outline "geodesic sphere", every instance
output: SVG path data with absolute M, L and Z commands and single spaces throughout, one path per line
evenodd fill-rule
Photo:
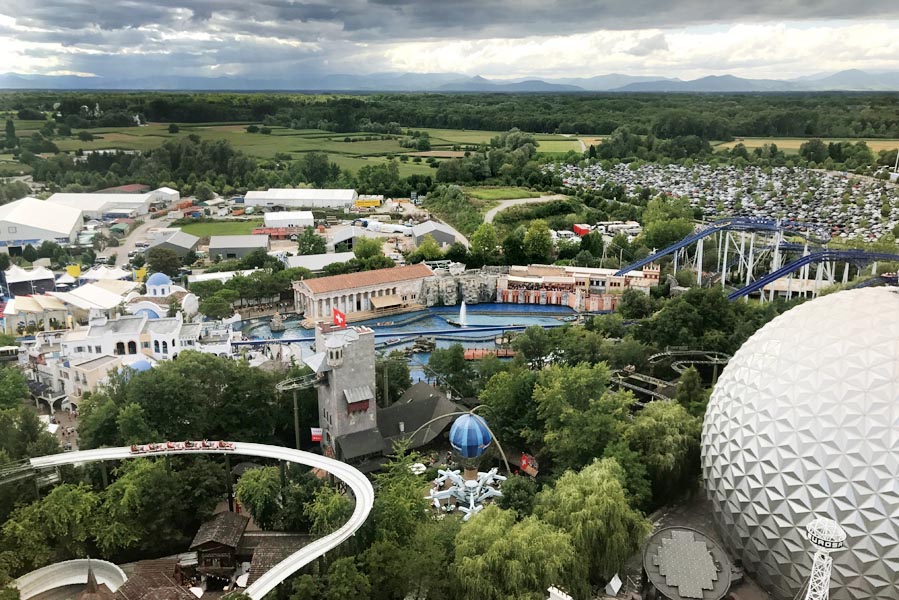
M 453 448 L 466 458 L 475 458 L 481 455 L 486 450 L 492 439 L 485 421 L 479 416 L 471 414 L 465 414 L 456 419 L 450 430 L 450 442 Z
M 743 345 L 723 371 L 710 400 L 702 430 L 702 468 L 717 527 L 730 550 L 776 599 L 790 600 L 808 580 L 814 550 L 803 534 L 805 526 L 817 516 L 832 518 L 847 532 L 846 549 L 833 552 L 832 600 L 897 600 L 899 596 L 899 293 L 893 288 L 869 288 L 827 295 L 791 309 L 760 329 Z

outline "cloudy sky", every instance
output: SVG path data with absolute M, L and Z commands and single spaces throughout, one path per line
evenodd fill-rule
M 899 70 L 899 3 L 879 0 L 738 0 L 339 0 L 329 1 L 241 0 L 111 0 L 4 0 L 0 5 L 0 72 L 47 74 L 83 74 L 115 78 L 150 77 L 164 75 L 300 78 L 308 73 L 451 72 L 495 78 L 591 76 L 614 72 L 687 78 L 726 73 L 749 77 L 785 78 L 846 69 Z

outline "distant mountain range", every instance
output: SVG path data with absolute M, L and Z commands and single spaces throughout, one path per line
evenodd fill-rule
M 564 78 L 499 80 L 453 73 L 380 73 L 365 75 L 334 74 L 322 75 L 308 75 L 298 79 L 257 79 L 242 77 L 216 77 L 164 76 L 128 79 L 112 79 L 100 77 L 26 75 L 11 73 L 0 74 L 0 89 L 32 89 L 151 90 L 220 90 L 251 91 L 268 90 L 301 91 L 413 92 L 502 92 L 513 93 L 532 92 L 555 93 L 586 92 L 669 93 L 809 92 L 816 91 L 899 91 L 899 72 L 867 72 L 853 69 L 832 73 L 821 73 L 788 80 L 742 78 L 731 75 L 718 75 L 689 80 L 673 78 L 611 74 L 585 78 Z

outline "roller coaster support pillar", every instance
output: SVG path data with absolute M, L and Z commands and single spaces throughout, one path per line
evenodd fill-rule
M 225 454 L 226 480 L 226 492 L 228 500 L 229 512 L 234 512 L 234 496 L 232 476 L 232 468 L 229 454 Z
M 844 270 L 842 283 L 844 284 L 848 283 L 849 277 L 849 264 L 848 262 L 844 264 Z
M 702 277 L 703 255 L 703 250 L 705 239 L 704 237 L 698 241 L 697 250 L 695 259 L 696 263 L 696 270 L 697 284 L 700 288 L 702 285 Z
M 108 473 L 107 468 L 105 462 L 101 462 L 100 465 L 102 488 L 105 490 L 108 486 Z
M 740 249 L 739 251 L 740 259 L 738 262 L 738 269 L 737 276 L 742 277 L 746 269 L 745 260 L 745 252 L 746 236 L 742 231 L 740 234 Z
M 725 287 L 727 271 L 726 269 L 729 240 L 727 232 L 722 232 L 723 237 L 724 235 L 723 252 L 721 268 L 721 285 L 723 289 Z
M 748 285 L 752 277 L 754 271 L 755 253 L 754 238 L 755 240 L 755 234 L 753 231 L 750 235 L 749 251 L 748 258 L 746 265 L 745 281 L 744 285 Z M 741 263 L 743 257 L 741 255 Z

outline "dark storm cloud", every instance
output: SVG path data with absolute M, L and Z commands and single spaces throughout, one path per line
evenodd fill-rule
M 193 72 L 206 75 L 210 69 L 235 73 L 274 73 L 290 69 L 309 71 L 372 70 L 389 66 L 378 50 L 389 44 L 428 40 L 469 40 L 565 35 L 601 30 L 674 29 L 687 26 L 792 20 L 883 20 L 899 18 L 899 3 L 882 0 L 849 3 L 844 0 L 756 0 L 711 2 L 707 0 L 338 0 L 287 1 L 283 0 L 130 0 L 106 2 L 95 0 L 6 0 L 0 3 L 0 15 L 15 18 L 15 26 L 0 25 L 0 35 L 21 44 L 23 55 L 41 59 L 38 43 L 62 44 L 67 50 L 59 55 L 57 67 L 73 71 L 126 76 L 135 72 Z M 623 53 L 643 57 L 668 49 L 664 33 L 636 39 Z
M 710 2 L 706 0 L 503 0 L 339 0 L 332 2 L 295 2 L 267 0 L 257 3 L 228 0 L 180 0 L 105 2 L 90 0 L 7 0 L 0 12 L 16 18 L 20 24 L 47 29 L 82 29 L 94 26 L 104 29 L 134 28 L 152 25 L 198 24 L 213 21 L 235 33 L 250 32 L 254 23 L 277 21 L 287 27 L 297 23 L 322 22 L 333 24 L 335 28 L 370 41 L 418 39 L 424 37 L 520 37 L 530 35 L 556 35 L 604 29 L 665 28 L 700 24 L 776 20 L 891 18 L 899 17 L 899 4 L 880 0 L 851 3 L 844 0 L 753 0 L 738 2 Z M 183 20 L 178 9 L 183 9 L 189 19 Z

